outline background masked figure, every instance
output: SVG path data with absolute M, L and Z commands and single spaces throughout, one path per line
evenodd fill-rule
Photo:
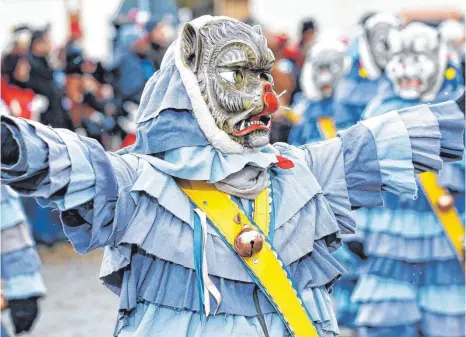
M 0 292 L 1 307 L 2 313 L 1 337 L 9 337 L 10 334 L 4 324 L 3 310 L 9 310 L 11 321 L 15 334 L 30 331 L 39 313 L 38 300 L 46 294 L 44 283 L 40 274 L 41 261 L 35 247 L 35 243 L 19 195 L 10 188 L 2 184 L 0 193 L 1 201 L 0 218 L 1 242 L 1 276 L 2 280 Z M 4 104 L 0 102 L 1 115 L 9 113 Z
M 359 303 L 357 323 L 364 327 L 364 336 L 384 337 L 389 336 L 411 337 L 424 336 L 464 336 L 465 320 L 465 301 L 464 272 L 451 245 L 441 222 L 431 207 L 424 191 L 430 191 L 421 180 L 417 201 L 397 196 L 391 193 L 384 194 L 384 210 L 359 210 L 358 227 L 364 234 L 364 247 L 368 256 L 367 273 L 361 277 L 353 295 L 353 300 Z M 383 91 L 383 96 L 374 100 L 364 114 L 367 118 L 395 108 L 401 108 L 423 103 L 444 101 L 458 95 L 459 79 L 458 71 L 448 60 L 446 46 L 435 29 L 419 23 L 412 23 L 399 33 L 399 41 L 394 56 L 388 64 L 386 70 L 392 89 Z M 464 227 L 465 186 L 463 162 L 445 164 L 437 182 L 450 192 L 436 201 L 439 207 L 449 208 L 456 207 L 459 219 Z
M 302 92 L 296 103 L 292 108 L 293 113 L 300 117 L 300 121 L 292 130 L 289 137 L 289 143 L 295 145 L 301 145 L 312 142 L 322 140 L 326 138 L 323 134 L 324 130 L 320 130 L 319 118 L 323 116 L 333 118 L 334 106 L 333 94 L 336 86 L 344 71 L 345 61 L 345 48 L 343 44 L 337 41 L 328 41 L 324 42 L 318 42 L 310 51 L 302 69 L 300 80 L 300 84 Z
M 309 143 L 321 141 L 335 136 L 332 132 L 335 127 L 333 119 L 334 111 L 334 89 L 343 73 L 345 65 L 345 48 L 342 43 L 335 41 L 319 42 L 312 48 L 304 65 L 300 80 L 303 91 L 297 103 L 293 108 L 293 112 L 301 116 L 301 120 L 290 132 L 289 143 L 298 146 Z M 358 278 L 361 261 L 361 255 L 352 253 L 349 248 L 360 247 L 359 240 L 355 241 L 354 235 L 347 237 L 349 247 L 345 244 L 333 254 L 339 262 L 343 264 L 348 272 L 335 286 L 332 293 L 339 326 L 354 328 L 354 319 L 357 312 L 357 306 L 350 301 L 351 294 Z
M 391 31 L 399 29 L 402 24 L 399 18 L 395 16 L 384 13 L 382 14 L 374 14 L 364 21 L 362 25 L 362 33 L 349 45 L 348 54 L 352 61 L 348 71 L 340 82 L 336 90 L 335 97 L 336 103 L 335 120 L 338 127 L 347 127 L 355 124 L 360 118 L 363 111 L 372 98 L 376 96 L 380 84 L 386 81 L 384 73 L 384 69 L 392 54 L 391 49 L 389 36 Z
M 391 113 L 348 129 L 329 141 L 297 147 L 286 144 L 269 145 L 272 115 L 279 107 L 270 72 L 274 59 L 260 27 L 252 27 L 233 19 L 204 16 L 188 23 L 165 55 L 160 70 L 146 84 L 139 110 L 136 143 L 118 154 L 105 152 L 97 142 L 64 130 L 54 129 L 32 122 L 8 117 L 2 117 L 2 181 L 24 194 L 36 197 L 40 202 L 60 209 L 65 231 L 77 251 L 83 253 L 105 246 L 105 254 L 100 275 L 106 285 L 121 297 L 115 336 L 235 336 L 307 336 L 334 337 L 339 332 L 328 291 L 345 271 L 331 253 L 341 246 L 341 235 L 354 233 L 353 208 L 382 205 L 381 189 L 412 196 L 416 192 L 415 172 L 441 170 L 444 147 L 449 149 L 449 160 L 461 159 L 463 153 L 464 103 L 450 101 L 445 105 Z M 212 217 L 217 202 L 222 201 L 231 216 Z M 214 200 L 195 203 L 190 193 L 220 196 Z M 252 218 L 260 220 L 262 227 L 242 225 Z M 229 241 L 221 228 L 240 233 Z M 454 111 L 444 118 L 444 110 Z

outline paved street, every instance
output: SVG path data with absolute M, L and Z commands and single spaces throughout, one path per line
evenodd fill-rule
M 118 298 L 104 287 L 98 278 L 102 251 L 96 251 L 85 256 L 81 256 L 74 252 L 68 244 L 61 244 L 51 249 L 42 247 L 40 251 L 43 262 L 43 275 L 49 295 L 41 301 L 41 315 L 32 333 L 20 335 L 26 337 L 112 337 L 117 312 Z

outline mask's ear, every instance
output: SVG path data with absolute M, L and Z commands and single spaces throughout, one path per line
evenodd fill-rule
M 263 31 L 261 26 L 259 25 L 255 25 L 253 28 L 256 33 L 260 35 L 263 35 Z
M 188 68 L 195 73 L 198 71 L 199 66 L 201 49 L 200 34 L 191 24 L 186 23 L 181 34 L 181 57 L 184 64 Z

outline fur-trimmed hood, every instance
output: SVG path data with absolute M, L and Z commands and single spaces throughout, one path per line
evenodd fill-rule
M 158 159 L 152 161 L 158 169 L 170 175 L 186 179 L 219 181 L 231 174 L 239 171 L 247 165 L 259 167 L 265 169 L 278 161 L 276 157 L 277 151 L 270 145 L 266 146 L 260 150 L 249 150 L 234 141 L 223 131 L 218 128 L 202 96 L 195 74 L 182 63 L 181 56 L 180 37 L 167 50 L 163 59 L 160 70 L 153 75 L 146 84 L 142 96 L 137 118 L 136 143 L 124 149 L 119 153 L 133 153 L 139 155 L 149 155 Z M 189 22 L 190 25 L 199 29 L 209 22 L 225 18 L 219 17 L 204 16 Z M 221 172 L 215 172 L 209 168 L 215 163 L 221 163 L 216 166 Z M 196 170 L 207 174 L 197 174 Z

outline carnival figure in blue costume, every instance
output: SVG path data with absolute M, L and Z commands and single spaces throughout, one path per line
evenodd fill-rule
M 328 139 L 336 136 L 336 128 L 334 122 L 334 90 L 344 71 L 345 63 L 345 47 L 340 41 L 318 42 L 310 51 L 304 64 L 300 79 L 301 87 L 303 91 L 298 101 L 292 110 L 300 117 L 300 122 L 291 129 L 289 140 L 290 144 L 298 146 Z M 356 284 L 361 263 L 361 242 L 353 234 L 344 241 L 350 240 L 333 254 L 348 272 L 333 288 L 332 297 L 334 303 L 338 323 L 341 327 L 354 328 L 354 319 L 357 312 L 357 306 L 350 301 L 353 289 Z M 350 249 L 355 250 L 357 254 L 353 253 Z
M 10 188 L 2 184 L 0 193 L 1 205 L 0 214 L 1 246 L 1 274 L 2 282 L 0 291 L 2 312 L 8 308 L 12 325 L 16 334 L 30 331 L 39 313 L 38 300 L 46 294 L 44 283 L 40 274 L 40 262 L 31 233 L 30 227 L 21 202 L 19 195 Z M 0 100 L 0 115 L 9 114 L 4 102 Z M 1 329 L 1 337 L 11 336 L 2 322 Z
M 352 299 L 360 305 L 356 323 L 363 327 L 365 337 L 386 337 L 390 336 L 409 337 L 460 337 L 465 335 L 465 288 L 463 252 L 457 248 L 463 244 L 460 237 L 464 227 L 465 188 L 464 161 L 445 164 L 437 180 L 427 174 L 420 175 L 418 197 L 414 200 L 389 193 L 384 194 L 385 209 L 359 210 L 358 229 L 363 231 L 365 252 L 368 256 L 366 273 L 360 278 Z M 392 87 L 382 92 L 383 96 L 374 100 L 365 113 L 365 117 L 383 118 L 385 112 L 395 108 L 418 109 L 408 107 L 429 102 L 441 102 L 461 94 L 461 76 L 456 64 L 449 62 L 447 47 L 435 29 L 420 23 L 412 23 L 398 33 L 399 37 L 394 56 L 387 66 L 386 71 Z M 432 110 L 449 104 L 429 105 Z M 449 109 L 442 109 L 447 117 Z M 461 120 L 458 128 L 464 127 Z M 459 233 L 452 236 L 454 229 Z M 426 111 L 430 107 L 424 104 Z M 445 156 L 450 151 L 445 149 Z M 413 161 L 419 160 L 413 156 Z
M 101 247 L 106 247 L 100 275 L 105 284 L 120 297 L 119 314 L 114 336 L 212 336 L 331 337 L 338 335 L 338 327 L 328 291 L 345 271 L 331 254 L 340 246 L 341 235 L 354 233 L 353 208 L 382 205 L 381 192 L 388 189 L 411 197 L 416 191 L 415 173 L 427 170 L 437 172 L 442 168 L 442 160 L 458 160 L 463 154 L 463 131 L 464 103 L 451 101 L 443 105 L 393 112 L 350 128 L 329 141 L 297 147 L 285 144 L 269 145 L 272 115 L 279 105 L 270 72 L 274 57 L 259 26 L 252 27 L 230 18 L 203 16 L 185 25 L 178 38 L 167 51 L 159 71 L 147 82 L 139 109 L 137 142 L 120 153 L 107 153 L 94 141 L 70 132 L 15 118 L 2 117 L 2 181 L 23 194 L 36 197 L 40 203 L 60 208 L 65 231 L 77 251 L 83 253 Z
M 339 128 L 352 126 L 359 121 L 366 106 L 377 94 L 380 85 L 386 82 L 386 77 L 384 73 L 384 69 L 392 54 L 390 42 L 390 33 L 401 28 L 402 24 L 401 20 L 396 16 L 385 13 L 380 13 L 372 16 L 363 23 L 361 32 L 349 46 L 347 53 L 351 61 L 347 72 L 343 77 L 336 89 L 335 96 L 335 119 L 336 123 Z
M 40 272 L 40 260 L 36 250 L 34 242 L 31 235 L 29 224 L 23 210 L 19 195 L 8 187 L 2 184 L 1 189 L 1 266 L 2 288 L 1 295 L 6 302 L 9 310 L 12 324 L 17 335 L 30 330 L 38 314 L 38 302 L 39 298 L 45 295 L 45 287 Z M 8 337 L 7 329 L 2 326 L 2 337 Z
M 341 42 L 335 41 L 317 42 L 309 51 L 300 76 L 300 84 L 302 91 L 292 109 L 293 113 L 297 115 L 300 119 L 299 123 L 292 128 L 289 136 L 288 143 L 297 146 L 326 139 L 324 134 L 326 130 L 322 130 L 318 120 L 322 117 L 333 118 L 334 102 L 333 98 L 334 90 L 344 71 L 345 63 L 345 47 Z

